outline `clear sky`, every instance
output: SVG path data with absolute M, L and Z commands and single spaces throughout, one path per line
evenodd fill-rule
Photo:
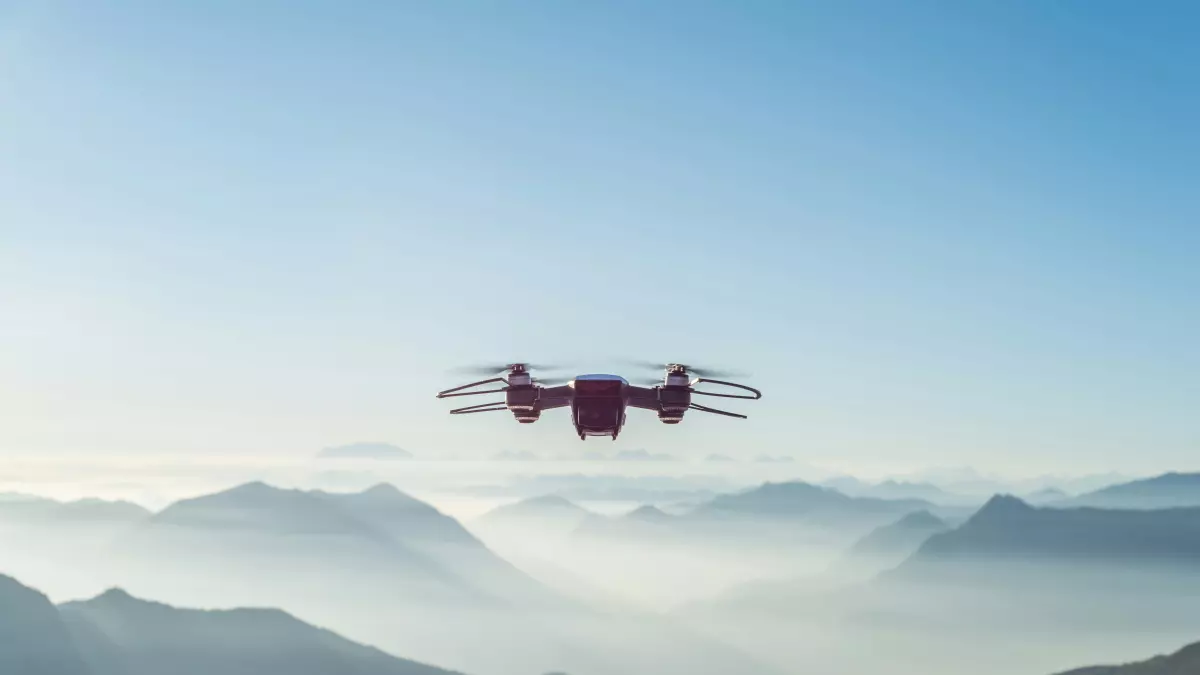
M 0 454 L 238 453 L 307 456 L 326 444 L 387 439 L 423 455 L 489 455 L 504 447 L 563 453 L 640 447 L 683 456 L 780 454 L 853 466 L 971 465 L 1010 471 L 1200 469 L 1200 32 L 1200 12 L 1189 2 L 577 2 L 45 1 L 0 0 Z M 461 381 L 446 369 L 471 361 L 545 360 L 603 372 L 621 356 L 747 369 L 766 394 L 745 422 L 697 415 L 675 429 L 638 416 L 618 442 L 574 439 L 562 410 L 527 428 L 504 415 L 451 419 L 432 393 Z

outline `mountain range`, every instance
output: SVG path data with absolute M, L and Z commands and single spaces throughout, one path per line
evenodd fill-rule
M 377 442 L 359 442 L 346 445 L 330 447 L 325 448 L 318 453 L 318 457 L 324 459 L 360 459 L 383 460 L 398 460 L 413 459 L 413 453 L 392 444 Z
M 332 493 L 315 490 L 282 489 L 257 481 L 212 494 L 178 501 L 143 520 L 137 527 L 116 541 L 114 548 L 128 563 L 157 578 L 152 568 L 184 576 L 202 573 L 206 565 L 221 571 L 227 583 L 258 578 L 263 565 L 281 570 L 262 590 L 308 587 L 310 598 L 325 594 L 340 599 L 370 583 L 376 590 L 402 600 L 486 606 L 496 604 L 544 605 L 557 603 L 560 599 L 495 554 L 453 518 L 385 483 L 357 493 Z
M 1011 495 L 996 495 L 960 527 L 930 537 L 897 572 L 915 571 L 929 564 L 952 562 L 962 565 L 974 562 L 1013 563 L 1067 563 L 1082 567 L 1111 564 L 1151 566 L 1155 568 L 1182 566 L 1193 569 L 1200 568 L 1200 508 L 1179 508 L 1152 510 L 1132 510 L 1034 507 Z
M 1186 473 L 1172 472 L 1158 476 L 1112 485 L 1074 497 L 1051 502 L 1051 505 L 1062 507 L 1088 507 L 1118 509 L 1158 509 L 1182 507 L 1200 507 L 1200 473 Z
M 1200 672 L 1200 641 L 1184 647 L 1172 654 L 1156 656 L 1146 660 L 1119 665 L 1097 666 L 1085 667 L 1064 672 L 1057 675 L 1195 675 Z
M 0 574 L 0 673 L 21 675 L 185 675 L 286 673 L 290 675 L 452 675 L 450 671 L 402 659 L 345 639 L 336 634 L 304 623 L 284 612 L 271 609 L 238 609 L 218 611 L 187 610 L 140 600 L 117 588 L 89 600 L 54 606 L 45 595 Z

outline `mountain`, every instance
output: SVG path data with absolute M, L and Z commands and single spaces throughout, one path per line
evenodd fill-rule
M 720 454 L 711 454 L 705 457 L 705 461 L 712 462 L 735 462 L 735 459 L 726 455 Z
M 1054 487 L 1046 487 L 1024 495 L 1022 499 L 1029 504 L 1038 505 L 1052 505 L 1063 502 L 1069 498 L 1068 494 L 1062 490 Z
M 913 575 L 944 579 L 949 572 L 971 576 L 973 567 L 989 566 L 989 574 L 1017 575 L 1018 571 L 1043 570 L 1057 567 L 1059 571 L 1120 567 L 1123 571 L 1184 570 L 1196 571 L 1200 566 L 1200 508 L 1180 508 L 1157 510 L 1116 510 L 1089 508 L 1064 509 L 1032 506 L 1012 495 L 996 495 L 960 527 L 931 536 L 907 561 L 894 571 L 901 577 Z M 1084 575 L 1076 573 L 1071 579 L 1081 581 Z
M 1052 505 L 1064 507 L 1090 507 L 1116 509 L 1159 509 L 1179 507 L 1200 507 L 1200 473 L 1179 473 L 1173 472 L 1158 476 L 1109 486 L 1068 499 L 1062 500 Z
M 0 523 L 9 524 L 99 524 L 106 523 L 115 524 L 135 522 L 150 516 L 150 511 L 136 504 L 126 501 L 112 501 L 90 498 L 64 502 L 47 498 L 25 495 L 8 494 L 0 502 Z
M 325 675 L 336 673 L 359 675 L 450 675 L 450 671 L 400 659 L 373 648 L 351 642 L 334 633 L 311 626 L 282 611 L 271 609 L 191 610 L 136 599 L 122 590 L 114 589 L 87 601 L 66 603 L 58 609 L 72 641 L 89 666 L 89 675 L 208 675 L 215 672 L 227 675 L 258 675 L 264 673 L 285 673 L 289 675 Z
M 1200 672 L 1200 642 L 1187 646 L 1169 655 L 1161 655 L 1142 661 L 1121 665 L 1095 666 L 1076 669 L 1061 673 L 1058 675 L 1195 675 Z
M 330 502 L 357 520 L 393 538 L 410 544 L 446 543 L 477 547 L 481 544 L 455 519 L 444 514 L 431 505 L 408 495 L 392 485 L 381 483 L 358 493 L 332 493 L 317 491 L 310 493 Z
M 626 519 L 647 522 L 667 522 L 672 520 L 677 516 L 673 516 L 652 505 L 644 505 L 635 509 L 624 516 Z
M 281 489 L 256 480 L 221 492 L 174 502 L 151 518 L 152 525 L 221 532 L 260 532 L 278 534 L 354 534 L 370 537 L 377 536 L 368 526 L 350 514 L 332 506 L 323 494 L 294 489 Z
M 377 442 L 361 442 L 345 445 L 325 448 L 318 453 L 318 458 L 331 459 L 362 459 L 385 460 L 404 460 L 413 458 L 412 453 L 392 444 Z
M 592 513 L 559 495 L 544 495 L 497 507 L 481 516 L 474 523 L 488 531 L 522 529 L 532 532 L 562 535 L 572 530 L 585 520 Z
M 798 481 L 777 483 L 769 482 L 753 489 L 731 494 L 719 495 L 699 507 L 695 513 L 731 515 L 750 515 L 768 518 L 792 518 L 801 517 L 809 519 L 821 518 L 831 521 L 847 518 L 866 517 L 885 518 L 935 506 L 927 501 L 910 499 L 894 500 L 848 496 L 836 490 Z
M 889 479 L 876 483 L 867 482 L 851 476 L 838 476 L 821 482 L 822 486 L 832 488 L 850 496 L 859 497 L 871 497 L 883 499 L 918 499 L 941 505 L 960 505 L 967 504 L 978 506 L 982 500 L 974 497 L 949 492 L 930 482 Z
M 950 529 L 946 522 L 926 510 L 921 510 L 909 513 L 892 523 L 877 528 L 856 542 L 842 559 L 841 564 L 859 567 L 865 566 L 879 570 L 899 564 L 915 552 L 930 537 Z
M 208 565 L 220 569 L 229 583 L 223 586 L 210 574 L 188 583 L 189 589 L 206 584 L 229 603 L 249 597 L 263 604 L 286 607 L 285 599 L 304 588 L 304 599 L 342 604 L 354 596 L 393 594 L 396 602 L 422 601 L 440 604 L 549 603 L 556 601 L 549 592 L 494 553 L 453 518 L 385 483 L 354 494 L 279 488 L 255 481 L 221 492 L 176 502 L 151 518 L 117 546 L 118 553 L 146 579 L 163 584 L 166 574 L 186 578 L 205 574 Z M 150 594 L 191 604 L 195 596 L 176 597 L 167 585 L 153 586 Z M 263 567 L 276 569 L 280 572 L 260 582 Z M 252 596 L 235 594 L 252 588 Z
M 95 675 L 84 662 L 55 607 L 44 594 L 22 585 L 12 578 L 0 574 L 0 673 L 18 675 Z

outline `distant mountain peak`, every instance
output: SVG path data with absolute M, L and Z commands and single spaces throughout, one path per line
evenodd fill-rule
M 660 521 L 670 519 L 673 517 L 654 505 L 642 505 L 627 514 L 626 518 L 645 521 Z
M 1200 472 L 1176 472 L 1168 472 L 1157 477 L 1146 479 L 1146 482 L 1155 482 L 1175 484 L 1200 485 Z
M 332 459 L 375 459 L 379 460 L 386 459 L 392 460 L 413 458 L 413 454 L 402 448 L 388 443 L 378 442 L 358 442 L 345 445 L 325 448 L 318 453 L 318 457 Z
M 281 490 L 260 480 L 256 480 L 237 485 L 223 492 L 227 494 L 242 493 L 249 493 L 266 494 Z
M 993 496 L 977 511 L 972 520 L 986 520 L 1014 516 L 1021 516 L 1033 513 L 1036 509 L 1021 499 L 1011 494 L 1001 493 Z
M 401 496 L 408 497 L 408 495 L 400 490 L 395 486 L 390 483 L 385 482 L 381 482 L 364 490 L 359 494 L 375 496 L 387 496 L 392 497 Z
M 112 587 L 88 601 L 90 603 L 102 604 L 133 603 L 138 603 L 142 602 L 120 587 Z
M 514 516 L 519 518 L 532 517 L 561 517 L 565 516 L 576 518 L 584 516 L 590 512 L 559 494 L 546 494 L 525 499 L 512 503 L 500 506 L 484 514 L 483 518 L 489 520 L 496 520 Z
M 945 527 L 945 522 L 928 510 L 923 509 L 906 514 L 895 523 L 895 527 L 912 528 L 936 528 Z
M 580 508 L 562 495 L 555 494 L 547 494 L 529 498 L 523 501 L 524 504 L 539 506 L 557 507 Z

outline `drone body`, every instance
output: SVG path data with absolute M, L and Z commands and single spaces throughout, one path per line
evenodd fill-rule
M 633 385 L 622 376 L 607 374 L 580 374 L 563 385 L 543 386 L 530 373 L 528 364 L 508 364 L 506 377 L 495 377 L 439 392 L 437 398 L 497 393 L 504 393 L 505 401 L 477 405 L 451 410 L 451 415 L 506 410 L 510 411 L 518 422 L 526 424 L 536 422 L 544 410 L 569 407 L 576 432 L 582 441 L 591 436 L 608 436 L 615 440 L 623 427 L 629 407 L 655 411 L 660 421 L 667 424 L 679 424 L 688 409 L 740 418 L 745 416 L 692 403 L 692 396 L 699 395 L 746 399 L 761 399 L 761 392 L 744 385 L 700 377 L 692 380 L 688 366 L 680 364 L 666 364 L 666 373 L 661 383 L 649 387 Z M 740 389 L 751 394 L 725 394 L 694 390 L 693 385 L 705 382 Z M 504 383 L 505 387 L 474 391 L 463 391 L 490 383 Z

